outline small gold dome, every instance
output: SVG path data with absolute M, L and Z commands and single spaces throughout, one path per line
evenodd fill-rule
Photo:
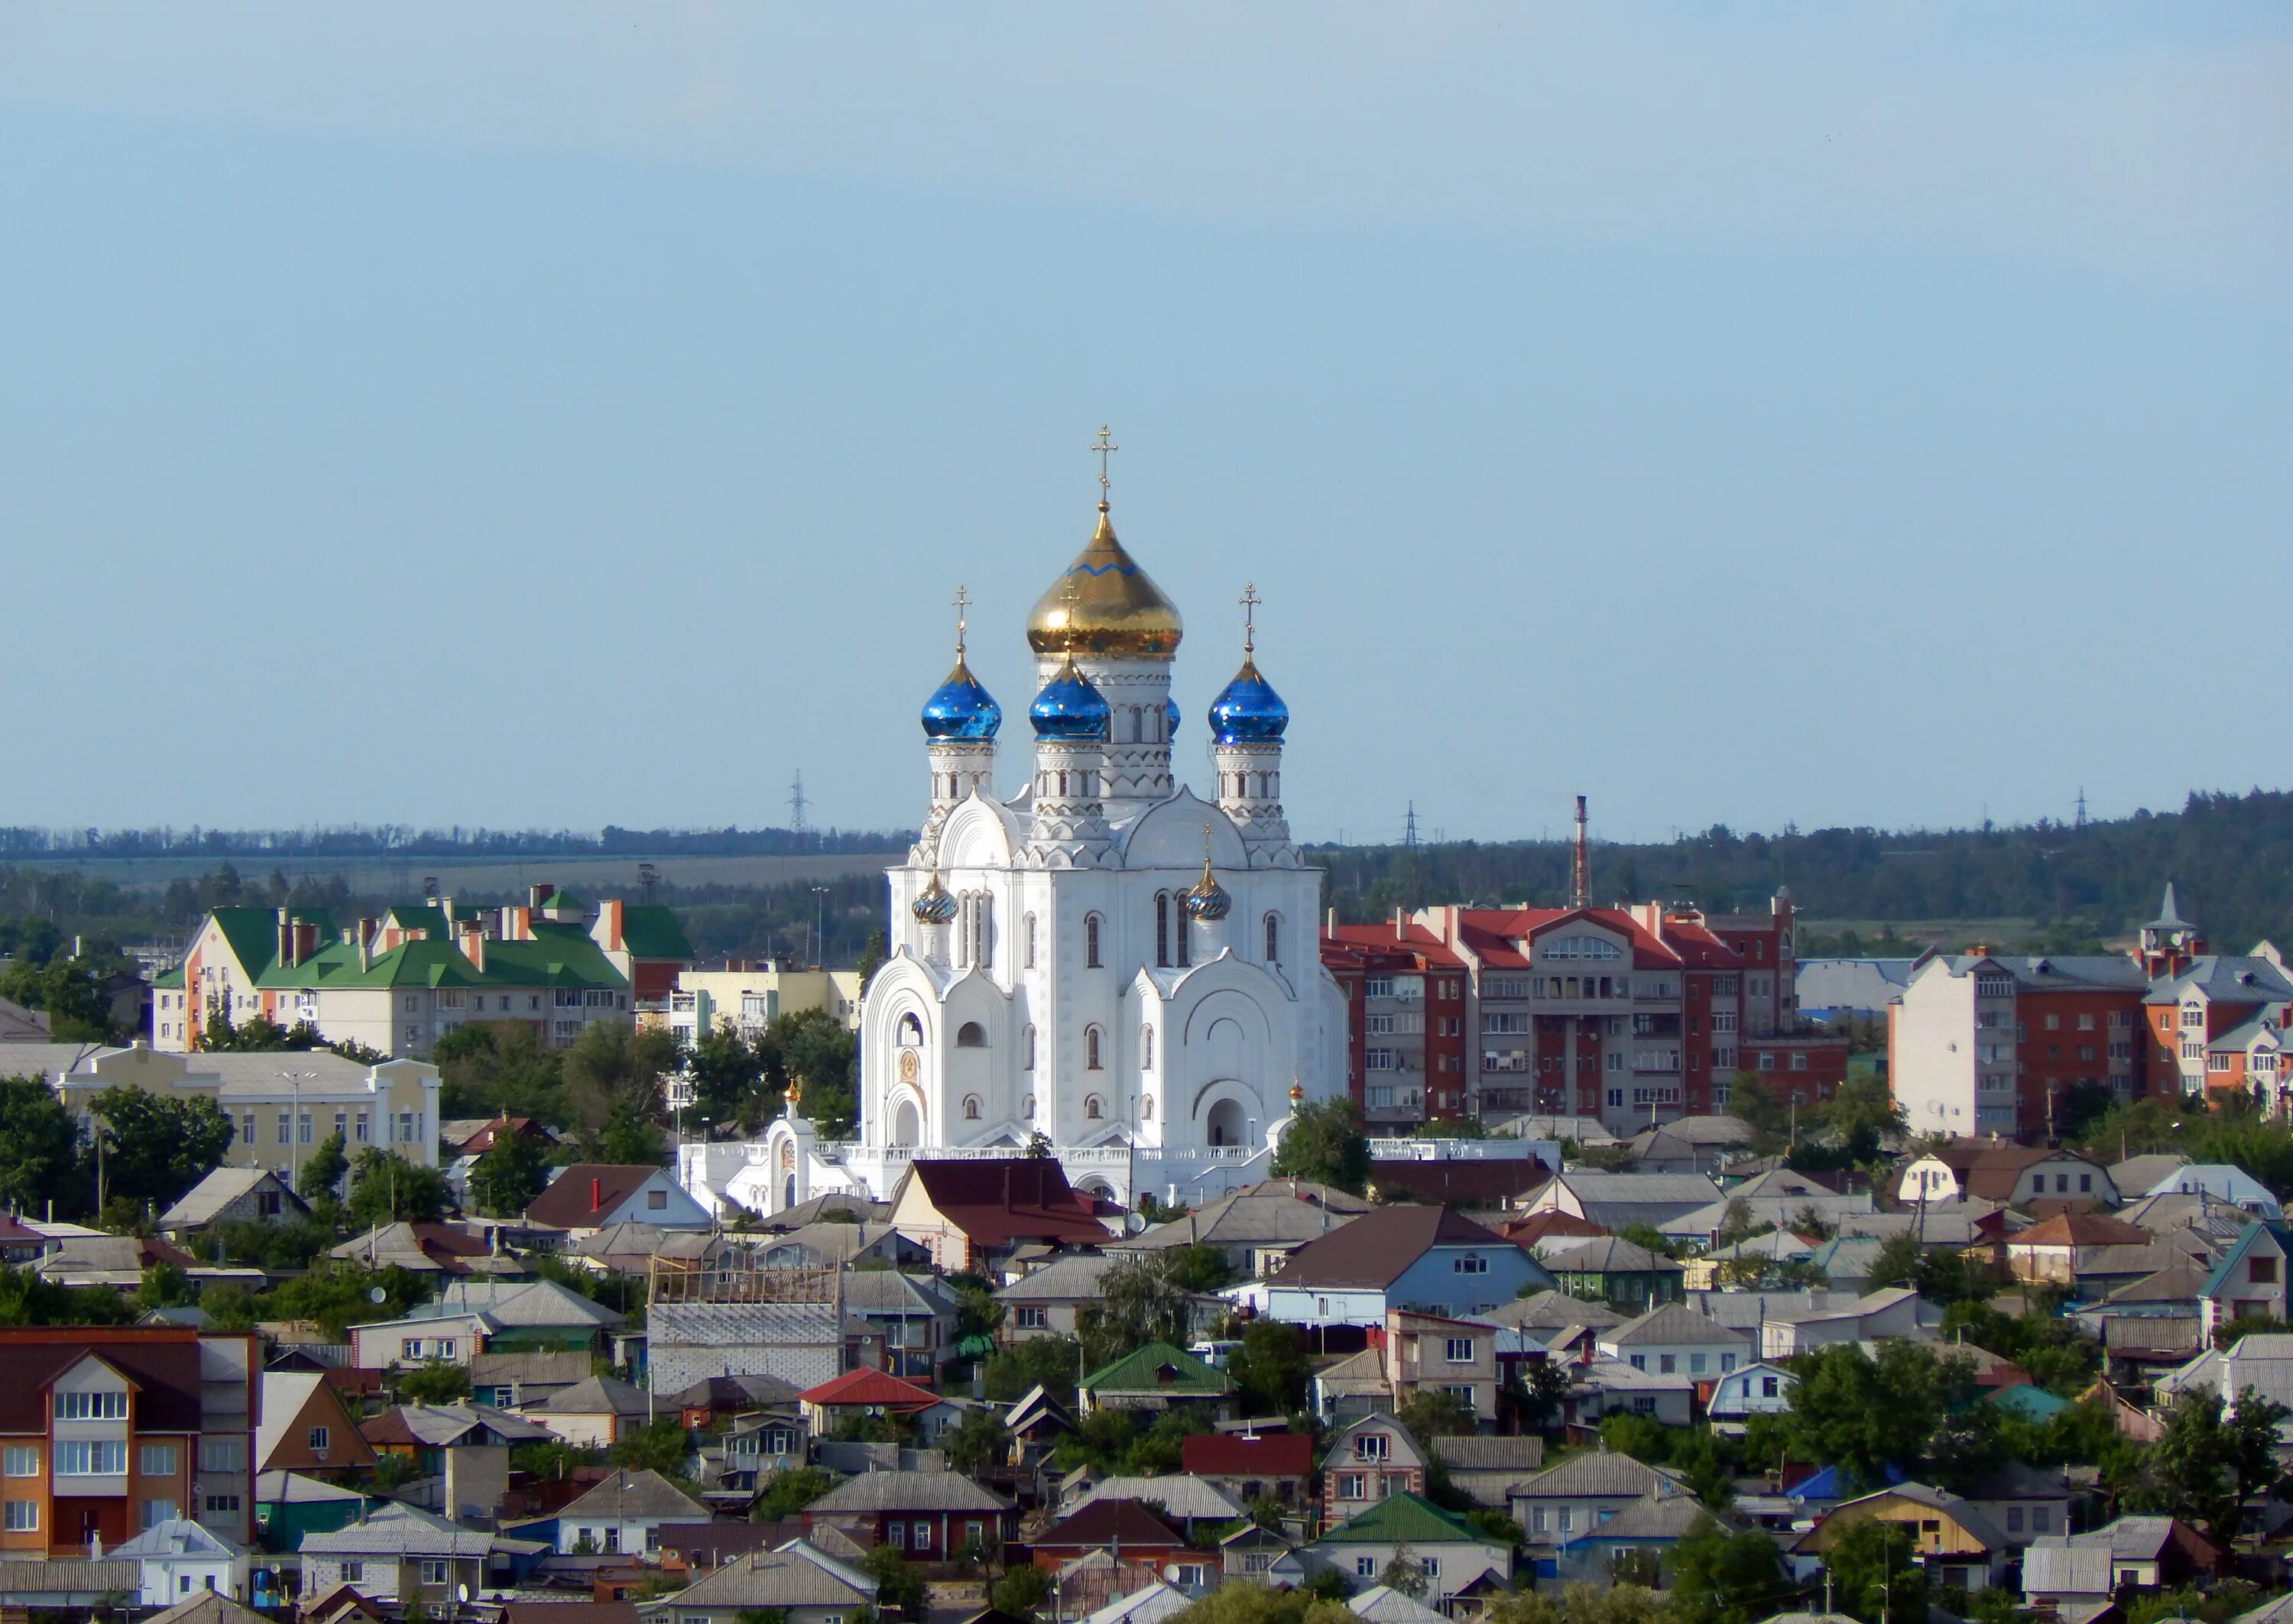
M 1028 620 L 1028 642 L 1038 654 L 1105 655 L 1168 658 L 1174 655 L 1184 633 L 1179 611 L 1137 564 L 1115 537 L 1106 504 L 1101 503 L 1097 529 L 1090 543 L 1034 605 Z

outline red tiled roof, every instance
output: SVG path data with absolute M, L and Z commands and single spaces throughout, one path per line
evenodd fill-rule
M 819 1406 L 868 1406 L 896 1410 L 920 1410 L 939 1402 L 938 1394 L 877 1369 L 862 1369 L 850 1371 L 798 1394 L 798 1402 Z
M 23 1327 L 0 1329 L 0 1433 L 35 1433 L 47 1430 L 45 1394 L 53 1381 L 86 1355 L 98 1356 L 137 1386 L 136 1419 L 138 1426 L 153 1431 L 198 1431 L 201 1423 L 199 1333 L 186 1327 L 144 1327 L 119 1329 Z
M 1059 1161 L 1045 1157 L 968 1161 L 918 1159 L 910 1163 L 910 1174 L 920 1184 L 934 1210 L 977 1246 L 998 1247 L 1025 1241 L 1061 1241 L 1098 1246 L 1109 1239 L 1109 1230 L 1094 1217 L 1095 1204 L 1071 1190 Z
M 1314 1469 L 1313 1438 L 1307 1434 L 1271 1433 L 1253 1437 L 1226 1434 L 1189 1434 L 1181 1439 L 1181 1472 L 1206 1476 L 1276 1477 L 1309 1475 Z
M 1382 1191 L 1403 1191 L 1425 1201 L 1479 1208 L 1495 1207 L 1521 1197 L 1551 1179 L 1551 1172 L 1534 1157 L 1516 1159 L 1473 1161 L 1373 1160 L 1371 1181 Z
M 2010 1245 L 2089 1247 L 2122 1245 L 2146 1246 L 2154 1239 L 2149 1232 L 2131 1224 L 2090 1213 L 2060 1213 L 2008 1238 Z
M 606 1216 L 628 1199 L 645 1181 L 664 1169 L 650 1165 L 575 1164 L 568 1167 L 527 1208 L 525 1217 L 530 1222 L 563 1229 L 603 1227 Z
M 1464 962 L 1436 933 L 1414 923 L 1403 925 L 1398 932 L 1391 923 L 1374 925 L 1343 925 L 1324 931 L 1324 941 L 1365 952 L 1400 954 L 1422 960 L 1427 968 L 1462 969 Z
M 1592 1221 L 1556 1208 L 1534 1214 L 1523 1218 L 1508 1221 L 1497 1226 L 1499 1234 L 1526 1249 L 1540 1240 L 1551 1236 L 1592 1239 L 1608 1236 L 1612 1232 Z
M 1678 916 L 1665 916 L 1662 922 L 1662 937 L 1690 968 L 1732 969 L 1741 966 L 1744 959 L 1720 939 L 1699 919 Z

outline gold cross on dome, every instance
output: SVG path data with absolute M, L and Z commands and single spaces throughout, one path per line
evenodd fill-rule
M 1091 449 L 1098 457 L 1101 465 L 1098 481 L 1102 488 L 1102 505 L 1106 503 L 1110 485 L 1108 475 L 1108 456 L 1121 448 L 1111 441 L 1109 425 L 1102 424 L 1096 441 Z
M 966 586 L 960 583 L 951 604 L 958 610 L 956 648 L 959 658 L 965 653 L 966 610 L 973 602 L 968 596 Z
M 1264 602 L 1255 592 L 1254 582 L 1247 582 L 1240 602 L 1245 609 L 1245 657 L 1254 652 L 1254 609 Z

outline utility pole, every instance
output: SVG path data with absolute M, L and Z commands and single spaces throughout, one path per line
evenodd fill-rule
M 2082 785 L 2078 794 L 2074 820 L 2074 828 L 2079 829 L 2086 828 L 2087 820 L 2086 799 Z
M 824 967 L 823 923 L 824 919 L 824 900 L 829 892 L 829 887 L 814 886 L 813 892 L 815 897 L 815 927 L 814 965 L 816 969 Z
M 1413 800 L 1409 802 L 1406 818 L 1404 847 L 1414 852 L 1418 846 L 1417 825 Z
M 806 816 L 807 800 L 805 792 L 800 768 L 795 772 L 788 803 L 790 809 L 792 832 L 799 836 L 807 833 Z

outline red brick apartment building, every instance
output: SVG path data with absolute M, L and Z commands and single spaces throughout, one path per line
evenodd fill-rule
M 1530 1112 L 1597 1116 L 1616 1131 L 1725 1110 L 1738 1071 L 1766 1074 L 1804 1103 L 1827 1097 L 1845 1078 L 1847 1044 L 1803 1028 L 1795 1013 L 1794 915 L 1788 894 L 1779 893 L 1766 915 L 1712 915 L 1659 904 L 1502 909 L 1435 907 L 1375 926 L 1328 926 L 1323 957 L 1348 994 L 1351 1083 L 1373 1132 L 1400 1132 L 1432 1115 Z M 1390 1103 L 1381 1110 L 1378 1078 L 1388 1066 L 1398 1072 Z
M 1889 1010 L 1890 1076 L 1914 1132 L 2037 1139 L 2053 1135 L 2062 1098 L 2081 1084 L 2106 1089 L 2119 1101 L 2234 1088 L 2250 1091 L 2272 1114 L 2293 1111 L 2293 1078 L 2279 1057 L 2282 1030 L 2293 999 L 2293 982 L 2276 949 L 2265 941 L 2245 956 L 2212 955 L 2196 927 L 2180 916 L 2170 885 L 2159 917 L 2142 928 L 2139 948 L 2128 954 L 2006 957 L 1980 946 L 1965 955 L 1926 955 Z
M 86 1556 L 109 1549 L 166 1517 L 190 1516 L 218 1535 L 245 1546 L 254 1536 L 253 1453 L 262 1366 L 254 1333 L 209 1333 L 181 1328 L 0 1328 L 0 1555 L 15 1559 Z

